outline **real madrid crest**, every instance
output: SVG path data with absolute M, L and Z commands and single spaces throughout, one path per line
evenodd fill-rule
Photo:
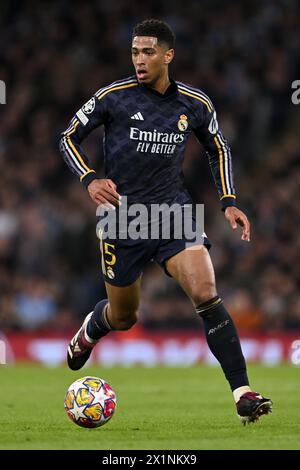
M 114 279 L 115 275 L 115 274 L 112 268 L 111 267 L 107 267 L 107 274 L 106 272 L 107 276 L 111 279 Z
M 183 115 L 180 116 L 178 123 L 178 129 L 181 131 L 185 131 L 188 127 L 188 120 L 187 116 L 183 114 Z

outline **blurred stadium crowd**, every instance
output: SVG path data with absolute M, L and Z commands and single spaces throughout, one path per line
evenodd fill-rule
M 297 194 L 300 186 L 299 153 L 300 108 L 291 103 L 291 83 L 300 77 L 300 4 L 295 0 L 249 0 L 241 2 L 199 1 L 153 1 L 148 5 L 137 0 L 73 2 L 41 2 L 1 1 L 0 31 L 0 77 L 7 85 L 7 105 L 0 105 L 0 328 L 5 329 L 22 329 L 33 330 L 46 327 L 62 330 L 76 325 L 105 293 L 100 267 L 99 246 L 95 231 L 95 208 L 86 191 L 69 172 L 58 151 L 58 137 L 74 113 L 99 87 L 132 74 L 130 44 L 132 25 L 148 17 L 158 17 L 168 21 L 177 34 L 176 58 L 171 68 L 171 76 L 203 89 L 210 96 L 216 106 L 223 131 L 232 148 L 239 206 L 248 214 L 252 224 L 251 244 L 240 241 L 240 235 L 231 230 L 221 211 L 206 157 L 196 140 L 190 139 L 184 165 L 187 184 L 196 201 L 205 203 L 206 231 L 213 244 L 211 252 L 216 272 L 218 290 L 240 328 L 251 332 L 300 328 L 299 261 L 300 238 L 298 233 L 300 210 Z M 200 320 L 196 318 L 191 304 L 178 286 L 157 265 L 149 264 L 144 271 L 140 323 L 148 328 L 201 328 Z M 97 130 L 84 144 L 94 166 L 101 174 L 103 160 L 101 140 L 102 131 Z

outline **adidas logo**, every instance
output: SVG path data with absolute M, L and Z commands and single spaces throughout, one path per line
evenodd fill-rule
M 81 352 L 81 348 L 79 346 L 77 342 L 74 348 L 74 351 L 72 351 L 76 353 L 77 352 Z
M 131 119 L 136 120 L 144 120 L 143 116 L 142 116 L 141 112 L 139 112 L 137 113 L 132 116 L 131 115 Z

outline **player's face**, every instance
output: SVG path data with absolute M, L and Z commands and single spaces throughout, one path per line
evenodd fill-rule
M 139 83 L 149 85 L 153 84 L 164 75 L 168 65 L 172 60 L 174 53 L 173 49 L 169 49 L 159 44 L 156 37 L 140 36 L 133 37 L 132 48 L 132 60 L 136 71 L 136 75 Z

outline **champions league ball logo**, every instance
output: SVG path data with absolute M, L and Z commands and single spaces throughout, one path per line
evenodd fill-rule
M 95 99 L 94 97 L 90 99 L 90 100 L 86 102 L 82 108 L 82 110 L 85 114 L 89 114 L 92 113 L 95 108 Z

